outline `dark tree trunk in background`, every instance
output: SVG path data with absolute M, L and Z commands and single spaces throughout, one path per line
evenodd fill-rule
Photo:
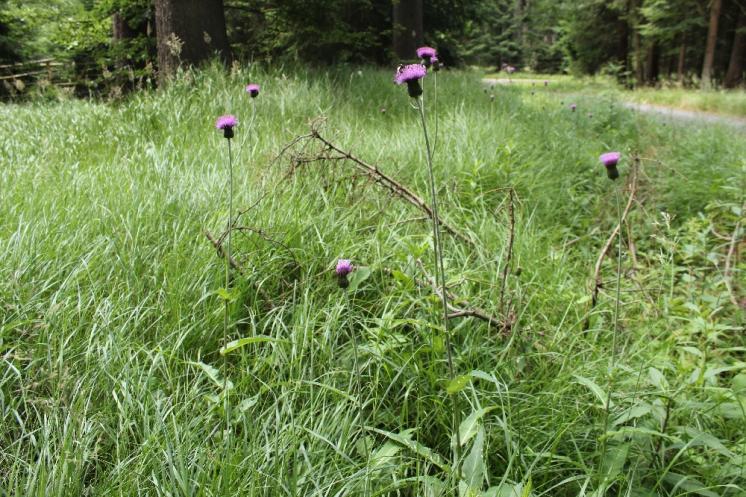
M 677 78 L 680 83 L 683 83 L 684 79 L 686 56 L 687 47 L 686 44 L 686 39 L 684 34 L 682 34 L 680 47 L 679 48 L 678 60 L 677 73 Z
M 159 84 L 165 82 L 168 76 L 174 73 L 179 64 L 196 65 L 207 60 L 217 53 L 224 60 L 229 59 L 229 51 L 224 10 L 222 0 L 155 0 Z
M 642 85 L 645 79 L 644 64 L 641 37 L 639 29 L 639 23 L 638 0 L 631 0 L 630 5 L 630 16 L 632 27 L 632 40 L 635 63 L 635 79 L 637 85 Z
M 408 60 L 416 58 L 416 49 L 423 44 L 423 0 L 394 0 L 393 9 L 393 48 L 396 55 L 400 60 Z
M 645 65 L 645 83 L 652 86 L 656 84 L 659 78 L 660 70 L 660 51 L 657 43 L 653 42 L 648 48 L 647 51 Z
M 112 15 L 112 38 L 114 43 L 124 40 L 130 39 L 136 36 L 138 34 L 132 29 L 131 29 L 126 19 L 121 13 L 118 12 Z
M 727 88 L 735 88 L 741 81 L 743 74 L 743 70 L 744 58 L 746 58 L 746 32 L 746 15 L 742 10 L 739 15 L 736 31 L 731 52 L 730 59 L 726 75 L 724 79 L 724 86 Z
M 706 45 L 701 77 L 701 85 L 702 89 L 710 89 L 712 86 L 713 67 L 716 47 L 719 21 L 722 4 L 722 0 L 711 0 L 709 25 Z

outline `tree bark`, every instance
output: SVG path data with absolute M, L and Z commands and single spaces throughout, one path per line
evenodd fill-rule
M 223 0 L 155 0 L 158 59 L 158 76 L 159 84 L 163 84 L 176 70 L 180 64 L 196 65 L 207 60 L 216 54 L 224 61 L 228 59 L 230 54 L 227 37 Z
M 708 32 L 705 53 L 702 70 L 701 79 L 701 85 L 702 89 L 708 89 L 712 88 L 712 74 L 717 38 L 719 21 L 722 4 L 722 0 L 711 0 L 710 16 Z
M 685 67 L 687 46 L 686 45 L 686 39 L 684 34 L 682 34 L 680 47 L 679 48 L 678 62 L 677 73 L 677 78 L 679 83 L 683 84 L 684 78 Z
M 644 62 L 642 47 L 641 37 L 639 29 L 639 23 L 638 0 L 631 0 L 630 12 L 632 23 L 632 38 L 635 63 L 635 80 L 636 85 L 642 85 L 645 79 Z
M 739 17 L 735 34 L 728 67 L 724 81 L 725 88 L 735 88 L 741 82 L 743 75 L 743 64 L 746 57 L 746 14 L 741 10 Z
M 393 48 L 396 55 L 400 60 L 408 60 L 416 57 L 416 49 L 423 44 L 423 0 L 394 0 L 393 9 Z
M 653 86 L 657 83 L 660 73 L 660 51 L 657 43 L 652 42 L 647 50 L 645 65 L 645 81 L 647 85 Z

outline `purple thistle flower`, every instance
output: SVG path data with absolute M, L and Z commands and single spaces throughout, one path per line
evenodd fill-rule
M 417 48 L 416 53 L 418 58 L 422 59 L 422 63 L 428 68 L 432 63 L 432 59 L 436 58 L 437 61 L 437 51 L 433 48 L 428 46 L 425 46 Z
M 549 81 L 548 80 L 544 80 L 544 86 L 547 87 L 549 83 Z
M 422 89 L 418 81 L 427 75 L 427 70 L 423 64 L 409 64 L 398 68 L 393 81 L 398 85 L 401 85 L 405 83 L 408 85 L 408 93 L 413 98 L 419 97 L 422 93 Z
M 435 56 L 430 59 L 431 66 L 432 64 L 433 71 L 439 71 L 441 67 L 441 65 L 437 56 Z
M 347 275 L 353 271 L 354 267 L 350 259 L 339 259 L 336 267 L 335 271 L 338 277 L 338 285 L 342 288 L 346 288 L 349 286 L 349 282 L 347 279 Z
M 571 103 L 569 107 L 572 112 L 575 112 L 577 107 L 578 106 L 574 103 Z
M 233 128 L 238 125 L 238 121 L 236 117 L 230 114 L 226 115 L 220 116 L 217 120 L 215 125 L 216 129 L 224 131 L 224 137 L 229 139 L 234 137 Z
M 350 273 L 353 269 L 353 265 L 350 259 L 339 259 L 336 268 L 336 274 L 340 276 L 345 276 Z
M 246 85 L 246 92 L 250 94 L 251 97 L 254 98 L 258 96 L 260 91 L 260 85 L 253 83 Z
M 430 59 L 437 56 L 437 52 L 434 48 L 427 46 L 424 46 L 417 48 L 416 53 L 417 53 L 417 57 Z
M 621 157 L 621 152 L 608 152 L 603 154 L 599 158 L 600 162 L 606 167 L 608 177 L 613 180 L 617 179 L 619 176 L 619 172 L 617 168 L 617 165 Z

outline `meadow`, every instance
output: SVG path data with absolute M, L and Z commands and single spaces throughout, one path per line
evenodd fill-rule
M 464 309 L 480 309 L 499 324 L 468 313 L 451 319 L 456 379 L 448 380 L 439 302 L 431 286 L 432 242 L 428 216 L 354 165 L 357 157 L 429 201 L 422 133 L 405 89 L 392 85 L 392 71 L 340 67 L 333 70 L 245 67 L 228 72 L 214 68 L 181 74 L 165 90 L 135 93 L 115 102 L 61 99 L 0 105 L 0 495 L 7 496 L 439 496 L 743 496 L 746 492 L 746 340 L 743 333 L 743 214 L 746 183 L 746 141 L 737 131 L 717 126 L 663 125 L 623 108 L 614 95 L 579 89 L 572 102 L 549 87 L 484 87 L 477 72 L 440 71 L 436 118 L 432 75 L 424 83 L 442 218 L 460 235 L 443 234 L 448 289 Z M 223 259 L 205 233 L 217 240 L 227 226 L 227 150 L 214 119 L 227 112 L 239 117 L 234 141 L 235 203 L 241 214 L 234 240 L 233 291 L 223 294 Z M 594 266 L 633 190 L 619 251 L 614 238 L 594 284 Z M 340 289 L 333 271 L 339 258 L 351 259 L 357 268 L 347 291 Z M 621 151 L 620 179 L 610 182 L 598 157 L 609 150 Z M 252 128 L 247 128 L 252 105 L 242 86 L 251 81 L 262 84 Z M 223 339 L 223 299 L 230 300 L 229 348 Z M 454 403 L 461 414 L 457 438 L 450 412 Z M 334 153 L 311 130 L 350 155 Z M 618 337 L 613 333 L 619 275 Z

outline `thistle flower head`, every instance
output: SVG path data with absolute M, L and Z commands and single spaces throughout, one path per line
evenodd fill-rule
M 238 121 L 236 117 L 230 114 L 221 116 L 217 120 L 215 126 L 217 130 L 223 130 L 225 138 L 233 138 L 234 134 L 232 128 L 238 125 Z
M 602 154 L 598 159 L 603 163 L 605 167 L 615 167 L 618 163 L 621 157 L 620 152 L 609 152 Z
M 617 165 L 621 157 L 621 152 L 608 152 L 601 155 L 599 159 L 606 169 L 608 178 L 614 180 L 619 177 L 619 172 L 617 168 Z
M 424 65 L 420 64 L 409 64 L 400 67 L 397 71 L 394 78 L 394 82 L 399 85 L 416 81 L 426 76 L 427 71 Z
M 437 56 L 437 52 L 434 48 L 427 46 L 424 46 L 417 48 L 416 53 L 418 58 L 425 59 L 430 59 Z
M 573 112 L 575 112 L 577 107 L 578 106 L 574 103 L 573 103 L 569 105 L 570 110 Z
M 441 65 L 437 56 L 435 56 L 430 59 L 430 61 L 433 71 L 439 71 L 441 67 Z
M 336 266 L 336 274 L 341 277 L 346 276 L 353 271 L 353 265 L 350 259 L 339 259 Z
M 258 96 L 260 91 L 260 86 L 259 84 L 251 83 L 246 86 L 246 92 L 250 94 L 251 97 L 254 98 Z
M 397 85 L 407 84 L 410 97 L 415 98 L 419 97 L 423 92 L 419 82 L 427 73 L 427 70 L 425 66 L 421 64 L 410 64 L 408 65 L 400 66 L 395 74 L 394 81 Z

